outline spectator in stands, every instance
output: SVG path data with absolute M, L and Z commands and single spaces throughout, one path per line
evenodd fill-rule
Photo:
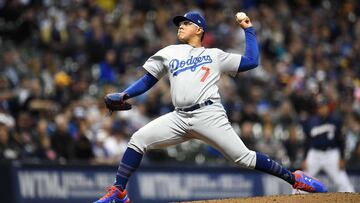
M 16 120 L 16 124 L 14 134 L 14 138 L 19 147 L 22 149 L 21 153 L 21 157 L 24 159 L 30 159 L 35 158 L 39 156 L 38 152 L 39 148 L 39 140 L 34 127 L 34 121 L 31 116 L 29 112 L 21 111 Z
M 256 138 L 254 137 L 253 130 L 253 123 L 249 121 L 246 121 L 242 123 L 240 129 L 241 127 L 241 133 L 240 135 L 241 139 L 244 143 L 249 149 L 254 150 L 256 149 Z
M 127 141 L 126 135 L 124 129 L 125 125 L 123 121 L 117 120 L 116 120 L 112 123 L 111 130 L 111 135 L 106 138 L 105 137 L 104 144 L 105 150 L 109 153 L 109 157 L 108 158 L 111 163 L 118 163 L 118 160 L 121 158 L 127 147 Z
M 74 151 L 75 159 L 89 161 L 94 158 L 94 154 L 92 150 L 92 144 L 90 140 L 93 136 L 91 130 L 90 132 L 90 127 L 88 124 L 87 120 L 82 120 L 84 121 L 80 122 L 78 127 L 79 127 L 78 135 L 74 143 Z
M 360 114 L 354 112 L 345 119 L 344 118 L 345 122 L 344 131 L 346 140 L 345 141 L 345 147 L 346 145 L 345 151 L 345 155 L 346 159 L 349 159 L 351 154 L 355 149 L 357 144 L 359 140 L 360 142 Z
M 11 49 L 6 51 L 2 54 L 3 62 L 3 66 L 1 71 L 2 75 L 4 75 L 9 82 L 11 88 L 16 88 L 19 84 L 20 86 L 20 80 L 23 75 L 25 72 L 24 67 L 20 63 L 19 59 L 19 55 L 17 51 L 13 49 Z
M 289 158 L 290 164 L 289 168 L 301 168 L 302 157 L 303 151 L 302 147 L 303 145 L 302 141 L 299 139 L 298 130 L 296 125 L 290 125 L 287 131 L 288 133 L 288 137 L 284 142 L 284 146 L 286 150 L 287 157 Z
M 48 132 L 48 121 L 45 119 L 40 119 L 38 123 L 37 124 L 37 130 L 36 132 L 38 136 L 39 142 L 39 149 L 38 153 L 40 158 L 48 160 L 52 160 L 52 161 L 56 159 L 56 153 L 52 148 L 51 143 L 50 136 Z
M 56 125 L 56 129 L 54 133 L 51 138 L 51 145 L 55 152 L 56 152 L 57 158 L 58 160 L 63 161 L 69 160 L 74 158 L 74 141 L 68 131 L 68 121 L 66 117 L 64 115 L 60 114 L 61 115 L 56 116 L 55 121 Z
M 354 150 L 351 155 L 350 160 L 348 162 L 348 168 L 353 169 L 360 169 L 360 141 L 358 141 Z
M 105 56 L 105 60 L 100 63 L 99 66 L 99 72 L 100 72 L 99 76 L 99 80 L 100 84 L 116 84 L 116 83 L 118 80 L 118 67 L 116 67 L 116 53 L 114 49 L 110 49 L 106 51 Z
M 272 135 L 274 134 L 273 130 L 273 126 L 270 124 L 268 124 L 263 127 L 262 132 L 262 137 L 256 143 L 255 149 L 258 151 L 268 154 L 269 156 L 270 157 L 279 162 L 282 163 L 283 161 L 282 159 L 286 157 L 286 153 L 284 147 L 280 141 Z
M 10 129 L 6 121 L 1 118 L 0 119 L 0 160 L 15 160 L 20 158 L 21 157 L 21 153 L 20 148 L 16 144 L 12 138 L 12 136 L 10 133 Z

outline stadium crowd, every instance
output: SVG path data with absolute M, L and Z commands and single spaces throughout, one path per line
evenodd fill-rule
M 304 137 L 299 121 L 313 112 L 316 106 L 313 100 L 315 95 L 322 94 L 329 100 L 329 107 L 342 118 L 344 124 L 343 135 L 346 142 L 345 155 L 348 167 L 360 168 L 360 3 L 355 0 L 336 1 L 322 0 L 278 0 L 274 1 L 250 0 L 205 0 L 183 1 L 157 0 L 110 0 L 106 1 L 94 0 L 55 0 L 0 0 L 0 160 L 35 160 L 66 163 L 83 161 L 87 163 L 113 164 L 118 162 L 132 133 L 154 118 L 173 110 L 169 93 L 168 79 L 162 80 L 147 93 L 131 100 L 134 109 L 126 112 L 118 112 L 109 117 L 103 102 L 104 94 L 122 90 L 142 75 L 142 65 L 147 58 L 163 47 L 176 43 L 176 28 L 172 22 L 172 17 L 193 10 L 202 11 L 207 20 L 208 28 L 203 42 L 205 47 L 217 47 L 229 52 L 242 53 L 244 49 L 244 33 L 235 21 L 234 16 L 237 11 L 245 11 L 251 18 L 257 33 L 261 53 L 260 66 L 253 70 L 240 74 L 234 78 L 224 75 L 219 85 L 229 119 L 243 141 L 249 148 L 266 153 L 286 166 L 296 168 L 300 167 L 304 152 Z M 197 141 L 191 141 L 175 147 L 149 152 L 145 160 L 146 164 L 178 162 L 192 164 L 229 164 L 216 150 Z

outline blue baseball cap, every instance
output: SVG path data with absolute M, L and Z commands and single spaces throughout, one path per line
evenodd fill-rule
M 180 23 L 184 21 L 190 21 L 194 23 L 200 27 L 205 31 L 206 31 L 207 27 L 205 19 L 201 15 L 200 13 L 192 11 L 185 13 L 184 16 L 175 16 L 173 19 L 173 23 L 177 26 L 179 26 Z

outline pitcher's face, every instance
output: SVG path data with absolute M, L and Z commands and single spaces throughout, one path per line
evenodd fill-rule
M 178 31 L 177 36 L 180 41 L 185 43 L 189 41 L 191 41 L 189 40 L 197 35 L 197 34 L 202 32 L 202 28 L 200 27 L 196 24 L 190 21 L 183 21 L 179 23 Z

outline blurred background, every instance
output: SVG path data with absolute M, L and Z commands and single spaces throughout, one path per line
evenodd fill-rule
M 222 101 L 234 128 L 248 148 L 266 153 L 286 167 L 299 169 L 304 158 L 304 136 L 300 122 L 314 113 L 317 107 L 314 98 L 321 93 L 327 100 L 329 108 L 342 119 L 343 125 L 344 155 L 347 169 L 360 170 L 360 5 L 358 0 L 333 1 L 329 0 L 278 0 L 274 1 L 256 0 L 205 0 L 183 1 L 155 0 L 105 0 L 58 0 L 0 0 L 0 161 L 8 163 L 32 163 L 58 165 L 84 164 L 89 166 L 108 165 L 113 169 L 118 163 L 132 134 L 151 120 L 174 109 L 171 102 L 168 80 L 163 79 L 147 93 L 131 100 L 134 108 L 130 111 L 116 113 L 109 117 L 103 102 L 104 95 L 111 92 L 120 92 L 144 73 L 141 67 L 146 59 L 165 46 L 178 43 L 176 37 L 176 29 L 171 19 L 190 10 L 201 11 L 207 20 L 208 28 L 203 42 L 205 47 L 216 47 L 228 52 L 243 54 L 244 46 L 244 33 L 235 21 L 234 16 L 237 11 L 245 11 L 251 19 L 256 31 L 260 49 L 260 67 L 240 74 L 234 78 L 224 75 L 219 84 Z M 232 163 L 228 162 L 214 149 L 197 141 L 191 141 L 177 146 L 148 153 L 142 163 L 145 167 L 168 165 L 191 166 L 212 166 L 231 167 Z

